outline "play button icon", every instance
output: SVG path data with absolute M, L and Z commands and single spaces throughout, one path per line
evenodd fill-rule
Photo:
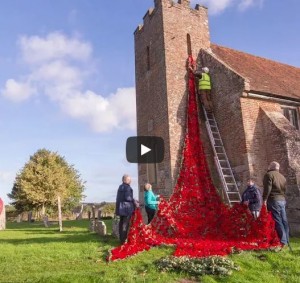
M 151 149 L 147 147 L 142 144 L 141 147 L 141 156 L 142 156 L 147 153 L 151 151 Z
M 163 161 L 164 157 L 164 142 L 161 137 L 151 136 L 138 136 L 134 137 L 128 137 L 126 144 L 126 157 L 129 163 L 159 163 Z

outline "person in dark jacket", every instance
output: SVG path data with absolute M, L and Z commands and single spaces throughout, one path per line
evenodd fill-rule
M 133 196 L 133 191 L 131 187 L 130 186 L 131 180 L 130 176 L 125 174 L 122 178 L 122 182 L 123 182 L 119 187 L 117 192 L 116 205 L 116 216 L 120 216 L 119 229 L 119 236 L 121 244 L 124 244 L 127 238 L 128 230 L 130 222 L 130 220 L 135 208 L 135 202 Z
M 278 162 L 272 161 L 269 166 L 268 171 L 265 175 L 263 181 L 264 188 L 263 195 L 263 200 L 265 205 L 267 205 L 267 209 L 272 212 L 272 216 L 275 222 L 275 228 L 277 232 L 279 238 L 282 245 L 282 247 L 289 244 L 289 229 L 287 217 L 286 212 L 286 201 L 285 197 L 286 189 L 286 180 L 284 176 L 279 173 L 280 166 Z
M 261 194 L 260 189 L 255 186 L 253 179 L 249 179 L 248 181 L 248 185 L 246 189 L 242 195 L 242 203 L 245 205 L 247 205 L 251 213 L 255 219 L 257 219 L 260 213 L 260 212 L 262 205 L 262 198 Z

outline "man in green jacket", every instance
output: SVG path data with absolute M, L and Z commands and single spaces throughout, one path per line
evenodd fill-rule
M 271 211 L 273 218 L 275 222 L 275 228 L 281 243 L 282 247 L 289 244 L 289 229 L 287 217 L 286 212 L 286 201 L 285 197 L 286 189 L 286 180 L 284 176 L 279 173 L 280 164 L 274 161 L 269 164 L 268 172 L 264 175 L 263 184 L 264 188 L 263 195 L 263 200 L 265 205 L 267 205 L 268 210 Z

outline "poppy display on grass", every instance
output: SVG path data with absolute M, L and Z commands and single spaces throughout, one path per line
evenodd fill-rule
M 107 260 L 111 261 L 124 258 L 159 245 L 171 245 L 175 247 L 174 256 L 205 257 L 215 255 L 225 255 L 242 250 L 255 250 L 266 249 L 280 245 L 275 229 L 274 221 L 264 205 L 258 220 L 253 218 L 247 207 L 238 203 L 231 207 L 224 204 L 212 182 L 201 140 L 201 135 L 199 127 L 194 75 L 189 70 L 186 132 L 183 145 L 181 166 L 178 178 L 173 193 L 168 201 L 161 198 L 156 215 L 148 226 L 143 223 L 140 209 L 136 209 L 131 220 L 131 224 L 127 240 L 123 245 L 110 250 Z M 193 57 L 188 57 L 189 63 L 194 64 Z

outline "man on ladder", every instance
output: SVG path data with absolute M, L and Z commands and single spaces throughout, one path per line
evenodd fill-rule
M 196 71 L 196 67 L 190 63 L 189 68 L 193 73 L 198 80 L 197 89 L 198 94 L 200 97 L 201 102 L 204 106 L 205 110 L 208 112 L 212 112 L 213 110 L 212 102 L 211 97 L 211 81 L 208 67 L 204 67 L 202 68 L 202 72 Z

